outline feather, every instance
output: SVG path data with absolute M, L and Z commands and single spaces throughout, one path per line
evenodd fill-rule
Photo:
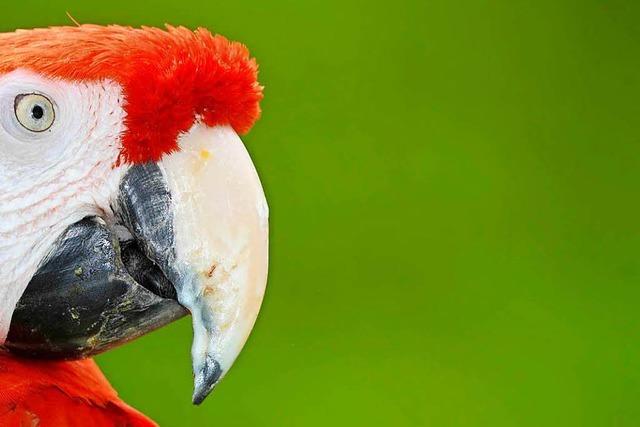
M 0 425 L 8 427 L 79 427 L 89 425 L 100 427 L 152 427 L 158 425 L 119 399 L 116 392 L 110 385 L 93 360 L 89 359 L 76 361 L 44 361 L 18 358 L 0 349 Z
M 75 27 L 60 27 L 26 30 L 0 34 L 0 74 L 23 68 L 51 77 L 75 81 L 115 81 L 123 88 L 126 131 L 122 137 L 122 161 L 140 163 L 159 160 L 163 155 L 177 150 L 177 136 L 189 130 L 197 119 L 209 126 L 229 125 L 240 134 L 248 132 L 259 117 L 263 89 L 257 81 L 257 64 L 243 44 L 231 41 L 220 35 L 213 35 L 203 27 L 191 32 L 188 28 L 167 26 L 166 30 L 148 27 L 134 28 L 114 25 L 102 26 L 85 24 Z

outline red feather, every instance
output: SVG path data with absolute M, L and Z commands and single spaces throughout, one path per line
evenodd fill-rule
M 85 360 L 64 362 L 54 361 L 41 361 L 17 358 L 0 349 L 0 425 L 8 427 L 77 427 L 90 425 L 98 427 L 158 427 L 155 423 L 119 399 L 116 393 L 92 359 Z
M 240 134 L 247 133 L 260 115 L 259 103 L 263 96 L 262 89 L 257 80 L 257 65 L 245 46 L 200 28 L 194 31 L 181 27 L 167 27 L 167 31 L 146 27 L 138 29 L 120 26 L 82 25 L 78 27 L 57 27 L 46 29 L 21 30 L 11 33 L 0 34 L 0 74 L 20 68 L 25 68 L 48 76 L 75 81 L 100 81 L 106 79 L 118 82 L 124 90 L 124 103 L 126 131 L 122 137 L 122 160 L 134 163 L 159 160 L 163 154 L 177 150 L 177 135 L 189 130 L 198 118 L 209 126 L 230 125 Z

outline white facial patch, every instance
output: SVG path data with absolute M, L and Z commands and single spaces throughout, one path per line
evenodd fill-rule
M 26 70 L 17 70 L 0 77 L 0 345 L 6 338 L 15 306 L 35 272 L 55 241 L 67 227 L 89 215 L 97 215 L 107 218 L 112 217 L 110 199 L 116 192 L 123 170 L 115 165 L 121 149 L 120 136 L 124 130 L 124 116 L 122 88 L 113 81 L 87 82 L 72 82 L 46 78 Z M 23 126 L 15 115 L 16 97 L 30 94 L 44 95 L 52 103 L 55 115 L 53 122 L 45 131 L 35 132 Z

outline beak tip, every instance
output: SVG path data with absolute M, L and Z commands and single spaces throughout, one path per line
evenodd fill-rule
M 202 394 L 197 390 L 195 390 L 193 395 L 192 400 L 193 405 L 199 406 L 205 399 L 208 394 L 209 393 Z
M 192 399 L 193 405 L 200 405 L 213 390 L 217 384 L 222 375 L 222 370 L 220 364 L 215 360 L 208 357 L 203 367 L 196 373 L 194 380 L 194 390 Z

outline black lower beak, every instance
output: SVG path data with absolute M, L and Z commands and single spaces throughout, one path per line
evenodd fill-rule
M 6 345 L 12 351 L 35 357 L 73 359 L 97 354 L 146 334 L 186 315 L 188 311 L 177 302 L 174 285 L 163 273 L 157 261 L 172 262 L 172 231 L 170 226 L 169 195 L 157 165 L 135 166 L 123 179 L 118 209 L 121 213 L 123 224 L 130 229 L 135 239 L 120 242 L 114 231 L 100 218 L 87 218 L 69 227 L 56 243 L 52 251 L 30 282 L 14 311 Z M 149 254 L 149 246 L 155 246 L 156 251 L 165 253 L 167 259 L 151 261 L 145 254 Z
M 5 345 L 11 350 L 27 356 L 71 359 L 94 355 L 134 339 L 185 316 L 188 312 L 175 299 L 175 290 L 159 269 L 143 255 L 139 247 L 133 242 L 121 246 L 116 237 L 102 221 L 96 218 L 87 218 L 69 228 L 59 240 L 54 250 L 33 278 L 14 311 L 10 330 Z

